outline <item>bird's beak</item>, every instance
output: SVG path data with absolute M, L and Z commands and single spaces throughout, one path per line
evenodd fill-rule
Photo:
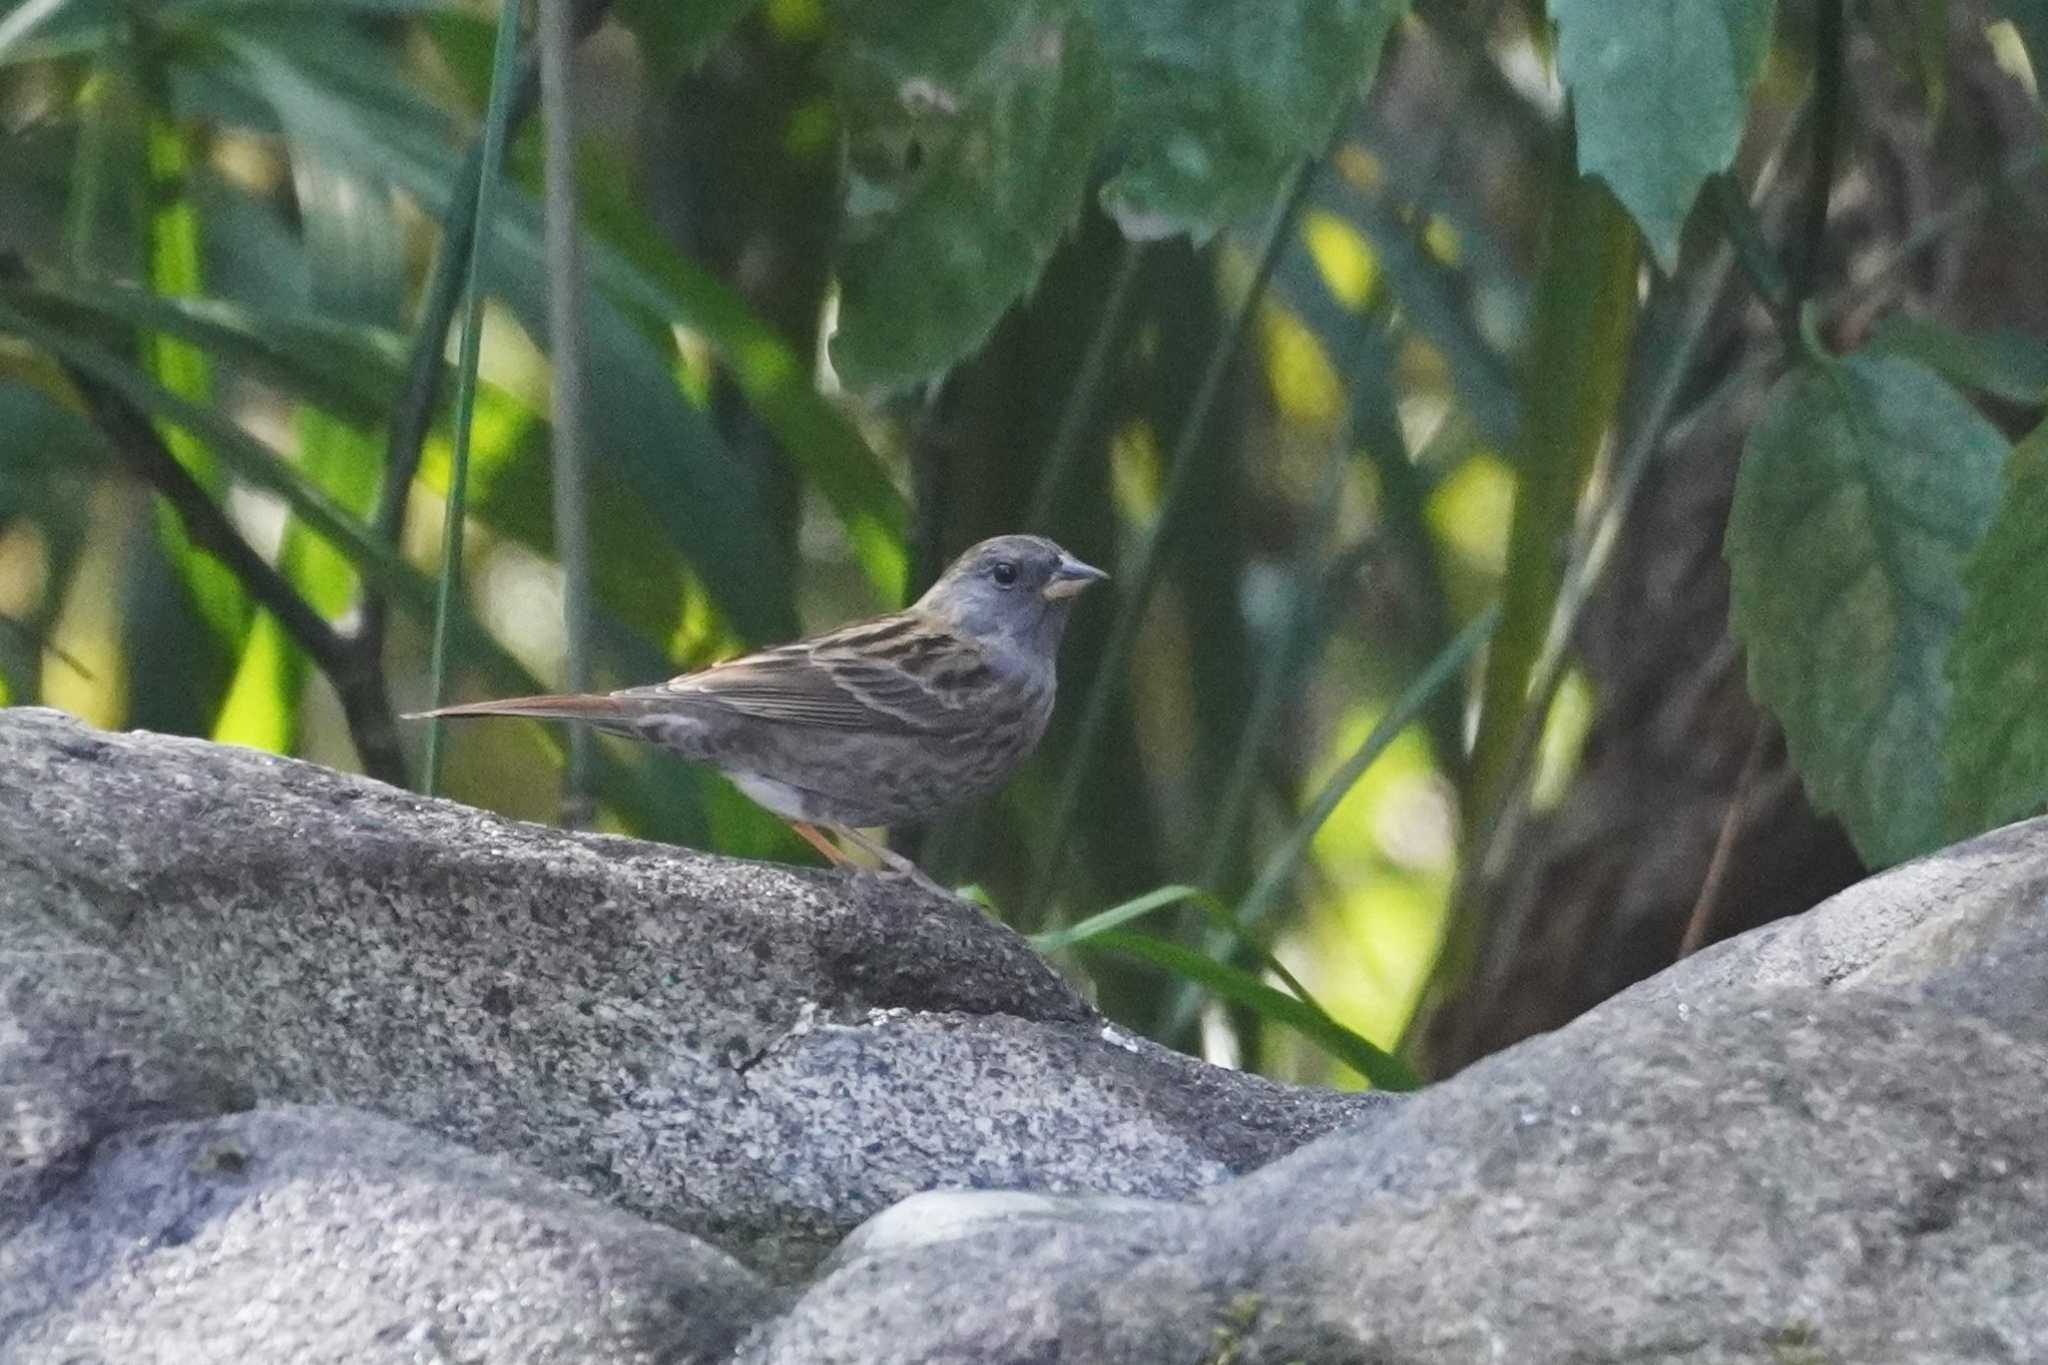
M 1110 576 L 1103 571 L 1069 556 L 1063 556 L 1058 568 L 1042 590 L 1044 598 L 1056 600 L 1076 595 L 1095 583 L 1105 580 Z

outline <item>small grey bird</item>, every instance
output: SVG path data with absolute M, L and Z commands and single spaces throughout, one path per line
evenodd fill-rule
M 912 607 L 721 663 L 661 683 L 598 695 L 548 695 L 450 706 L 407 718 L 508 716 L 585 721 L 607 732 L 651 742 L 724 772 L 747 796 L 781 817 L 835 865 L 851 862 L 818 829 L 830 829 L 898 872 L 927 881 L 908 860 L 861 834 L 860 829 L 923 820 L 999 786 L 1041 740 L 1054 704 L 1056 655 L 1075 595 L 1108 576 L 1040 536 L 1010 535 L 983 541 L 962 554 Z

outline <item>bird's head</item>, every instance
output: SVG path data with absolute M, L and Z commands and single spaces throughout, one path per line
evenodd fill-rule
M 1077 559 L 1051 540 L 1031 535 L 1005 535 L 980 542 L 963 553 L 916 604 L 916 609 L 939 619 L 972 638 L 1010 642 L 1051 656 L 1057 649 L 1074 597 L 1091 585 L 1107 578 L 1105 573 Z

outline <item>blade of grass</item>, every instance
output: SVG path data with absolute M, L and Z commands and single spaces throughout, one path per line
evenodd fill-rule
M 513 101 L 520 7 L 508 2 L 501 11 L 493 61 L 491 92 L 485 118 L 478 189 L 469 256 L 457 367 L 450 483 L 443 532 L 443 553 L 434 618 L 430 688 L 431 706 L 440 707 L 446 697 L 452 604 L 459 587 L 465 507 L 467 463 L 480 359 L 485 269 L 493 240 L 491 232 L 502 174 L 504 144 Z M 422 789 L 430 796 L 437 791 L 443 757 L 443 723 L 437 719 L 429 722 Z
M 1117 929 L 1097 933 L 1089 942 L 1100 949 L 1136 957 L 1200 984 L 1222 999 L 1247 1007 L 1267 1019 L 1289 1027 L 1367 1079 L 1376 1088 L 1395 1092 L 1416 1089 L 1420 1079 L 1401 1061 L 1340 1024 L 1313 1005 L 1262 982 L 1248 972 L 1210 958 L 1190 948 L 1148 935 Z
M 1101 933 L 1117 928 L 1164 908 L 1207 896 L 1200 888 L 1182 885 L 1170 885 L 1161 887 L 1063 928 L 1031 936 L 1029 942 L 1041 953 L 1047 954 L 1088 941 Z
M 1309 852 L 1316 834 L 1355 784 L 1407 726 L 1416 721 L 1439 689 L 1455 678 L 1495 631 L 1501 619 L 1501 607 L 1494 605 L 1468 624 L 1392 705 L 1361 744 L 1327 780 L 1293 827 L 1285 841 L 1269 856 L 1257 880 L 1239 906 L 1238 922 L 1250 926 L 1264 917 Z
M 1228 934 L 1211 934 L 1205 949 L 1211 956 L 1229 951 L 1232 939 L 1244 940 L 1269 912 L 1311 851 L 1315 837 L 1342 800 L 1401 733 L 1425 713 L 1437 693 L 1467 665 L 1498 624 L 1501 609 L 1495 605 L 1469 623 L 1387 710 L 1360 745 L 1328 779 L 1297 820 L 1282 844 L 1269 856 L 1253 886 L 1230 917 Z M 1182 996 L 1162 1022 L 1161 1037 L 1173 1037 L 1192 1022 L 1196 1003 Z

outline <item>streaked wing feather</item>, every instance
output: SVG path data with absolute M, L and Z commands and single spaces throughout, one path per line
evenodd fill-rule
M 947 680 L 988 671 L 977 647 L 916 617 L 903 614 L 860 623 L 807 640 L 726 661 L 641 692 L 700 697 L 746 715 L 798 725 L 888 733 L 942 733 L 972 726 L 978 717 L 971 698 Z

